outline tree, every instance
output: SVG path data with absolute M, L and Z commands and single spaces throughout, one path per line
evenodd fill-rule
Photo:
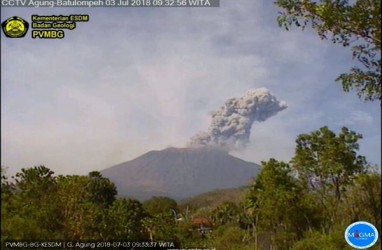
M 68 175 L 66 176 L 60 176 L 57 178 L 58 190 L 57 196 L 59 199 L 57 203 L 61 210 L 57 215 L 63 227 L 62 232 L 62 237 L 67 240 L 79 240 L 86 239 L 85 237 L 97 238 L 99 231 L 94 229 L 90 230 L 90 225 L 97 225 L 96 222 L 99 222 L 99 217 L 100 209 L 95 204 L 91 202 L 90 197 L 92 197 L 87 187 L 90 181 L 88 176 Z
M 6 194 L 11 194 L 14 186 L 9 182 L 8 177 L 6 174 L 7 167 L 1 166 L 1 195 Z
M 110 181 L 109 179 L 102 177 L 102 175 L 97 171 L 93 171 L 89 173 L 88 178 L 89 179 L 86 188 L 88 192 L 88 196 L 87 198 L 92 202 L 104 207 L 108 207 L 109 206 L 114 202 L 117 192 L 115 184 Z
M 6 168 L 2 166 L 1 167 L 1 216 L 2 214 L 1 223 L 1 243 L 4 244 L 4 242 L 13 236 L 12 227 L 12 216 L 9 216 L 13 209 L 12 204 L 14 189 L 14 185 L 10 183 L 6 174 Z
M 241 212 L 239 205 L 236 204 L 232 202 L 226 201 L 225 201 L 211 212 L 211 217 L 212 221 L 216 224 L 222 225 L 234 222 L 235 223 L 241 222 L 240 221 Z
M 362 138 L 362 135 L 343 127 L 338 136 L 326 127 L 323 127 L 309 134 L 302 134 L 297 137 L 296 144 L 295 155 L 292 160 L 293 166 L 301 180 L 313 190 L 325 190 L 329 189 L 335 191 L 335 197 L 339 200 L 345 184 L 347 184 L 355 174 L 366 171 L 366 161 L 365 157 L 357 154 L 359 147 L 358 140 Z
M 166 197 L 154 197 L 143 203 L 143 207 L 148 214 L 144 221 L 144 225 L 145 229 L 148 233 L 151 241 L 157 240 L 177 241 L 176 221 L 177 217 L 178 209 L 176 201 L 170 198 Z
M 324 234 L 315 230 L 311 231 L 307 231 L 303 238 L 299 241 L 295 242 L 291 248 L 293 250 L 330 250 L 337 249 L 348 250 L 355 249 L 349 246 L 344 239 L 343 232 L 346 225 L 341 224 L 335 232 L 331 234 Z
M 57 196 L 59 199 L 57 203 L 61 209 L 57 215 L 60 219 L 63 229 L 62 235 L 65 239 L 74 240 L 72 239 L 83 240 L 98 240 L 102 238 L 103 226 L 104 226 L 103 222 L 107 208 L 111 206 L 115 199 L 116 191 L 116 187 L 109 179 L 102 177 L 99 172 L 93 171 L 87 176 L 79 176 L 75 175 L 59 176 L 57 180 L 58 186 L 58 192 Z
M 323 127 L 309 134 L 302 134 L 297 137 L 296 144 L 295 155 L 291 162 L 294 170 L 302 186 L 309 190 L 307 198 L 312 202 L 316 202 L 316 206 L 323 212 L 323 231 L 329 232 L 332 225 L 339 212 L 339 206 L 348 187 L 357 175 L 366 171 L 367 164 L 365 157 L 357 154 L 359 147 L 358 140 L 362 138 L 362 135 L 343 127 L 338 135 L 337 135 L 326 127 Z
M 211 233 L 208 238 L 208 246 L 221 250 L 232 250 L 254 249 L 252 244 L 244 242 L 246 231 L 242 230 L 236 226 L 230 225 L 223 225 L 218 228 Z M 257 249 L 259 248 L 254 248 Z
M 52 193 L 52 191 L 56 189 L 56 178 L 53 176 L 54 172 L 44 166 L 38 166 L 38 167 L 23 169 L 18 173 L 16 175 L 16 190 L 23 194 L 27 198 L 39 200 L 47 196 Z
M 42 165 L 34 168 L 23 169 L 16 174 L 15 183 L 13 183 L 7 197 L 2 194 L 2 239 L 19 240 L 30 240 L 57 239 L 59 236 L 60 224 L 55 215 L 59 212 L 56 203 L 57 183 L 52 171 Z
M 131 199 L 124 199 L 120 198 L 115 200 L 112 205 L 108 208 L 106 216 L 104 221 L 105 225 L 103 235 L 103 240 L 119 240 L 140 241 L 147 238 L 144 233 L 143 222 L 147 215 L 139 201 Z
M 279 249 L 307 250 L 312 249 L 350 249 L 343 238 L 343 233 L 346 227 L 355 221 L 362 220 L 368 221 L 375 225 L 381 225 L 381 198 L 381 175 L 371 171 L 364 156 L 358 154 L 359 147 L 358 140 L 362 138 L 362 135 L 343 127 L 337 135 L 326 127 L 322 127 L 318 130 L 307 134 L 301 134 L 297 137 L 295 153 L 289 164 L 271 159 L 266 162 L 262 162 L 262 170 L 256 177 L 250 188 L 246 203 L 247 218 L 252 219 L 252 232 L 256 248 L 261 247 L 261 242 L 267 236 L 272 247 Z
M 347 92 L 353 89 L 356 90 L 358 96 L 366 101 L 382 100 L 381 89 L 381 58 L 380 54 L 381 50 L 381 4 L 380 0 L 357 0 L 353 1 L 345 0 L 276 0 L 275 4 L 283 9 L 278 17 L 278 24 L 288 29 L 293 25 L 303 29 L 309 25 L 317 32 L 321 39 L 327 39 L 330 35 L 332 42 L 341 44 L 346 47 L 352 45 L 353 59 L 356 58 L 361 65 L 352 67 L 349 73 L 343 73 L 335 80 L 342 83 L 343 90 Z
M 143 206 L 147 212 L 151 215 L 155 215 L 162 214 L 169 216 L 172 216 L 173 219 L 175 215 L 174 213 L 178 212 L 177 203 L 176 201 L 170 198 L 166 197 L 153 197 L 143 203 Z
M 381 173 L 366 173 L 358 176 L 355 179 L 352 186 L 350 187 L 347 195 L 348 199 L 346 203 L 346 206 L 343 210 L 346 214 L 352 216 L 348 221 L 350 222 L 363 220 L 364 221 L 368 221 L 375 225 L 381 225 Z
M 251 185 L 247 204 L 252 204 L 253 218 L 257 217 L 256 234 L 260 231 L 267 232 L 270 236 L 270 241 L 272 246 L 278 246 L 282 249 L 288 249 L 290 243 L 295 239 L 301 236 L 306 227 L 309 223 L 300 206 L 301 193 L 302 191 L 297 181 L 292 174 L 292 170 L 287 163 L 277 161 L 271 158 L 269 161 L 261 163 L 263 168 L 256 178 L 254 184 Z

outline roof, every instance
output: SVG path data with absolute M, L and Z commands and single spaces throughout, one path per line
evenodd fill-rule
M 195 218 L 190 222 L 194 225 L 198 225 L 199 226 L 201 225 L 207 227 L 211 227 L 212 225 L 211 221 L 208 219 L 204 217 L 197 217 L 199 218 Z

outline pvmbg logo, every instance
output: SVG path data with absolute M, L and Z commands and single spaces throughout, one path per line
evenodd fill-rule
M 350 224 L 345 231 L 345 235 L 344 235 L 347 243 L 354 248 L 359 249 L 364 249 L 368 248 L 372 246 L 377 242 L 378 238 L 378 232 L 375 226 L 367 222 L 363 221 L 360 221 Z
M 2 28 L 3 31 L 6 37 L 13 38 L 20 38 L 24 37 L 28 30 L 29 26 L 28 22 L 27 22 L 23 19 L 20 17 L 14 16 L 10 18 L 9 18 L 6 20 L 1 24 Z

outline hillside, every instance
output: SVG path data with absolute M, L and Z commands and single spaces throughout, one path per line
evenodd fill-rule
M 247 187 L 240 187 L 236 188 L 217 190 L 201 194 L 178 202 L 179 206 L 183 211 L 188 205 L 189 209 L 196 210 L 200 208 L 215 208 L 225 202 L 230 202 L 239 203 L 243 201 L 248 189 Z
M 102 175 L 108 178 L 116 184 L 119 196 L 127 196 L 136 198 L 140 200 L 150 199 L 153 196 L 166 196 L 178 200 L 219 189 L 235 188 L 247 185 L 252 177 L 256 176 L 259 170 L 259 165 L 239 159 L 228 154 L 227 152 L 208 147 L 200 147 L 198 148 L 169 148 L 157 151 L 151 151 L 131 161 L 125 162 L 101 171 Z

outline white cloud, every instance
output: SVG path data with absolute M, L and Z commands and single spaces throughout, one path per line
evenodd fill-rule
M 342 123 L 338 123 L 339 125 L 343 124 L 345 126 L 349 126 L 360 125 L 360 126 L 364 125 L 368 125 L 372 123 L 373 123 L 373 116 L 368 113 L 364 111 L 359 110 L 355 110 L 357 111 L 354 111 L 349 115 L 340 122 Z

